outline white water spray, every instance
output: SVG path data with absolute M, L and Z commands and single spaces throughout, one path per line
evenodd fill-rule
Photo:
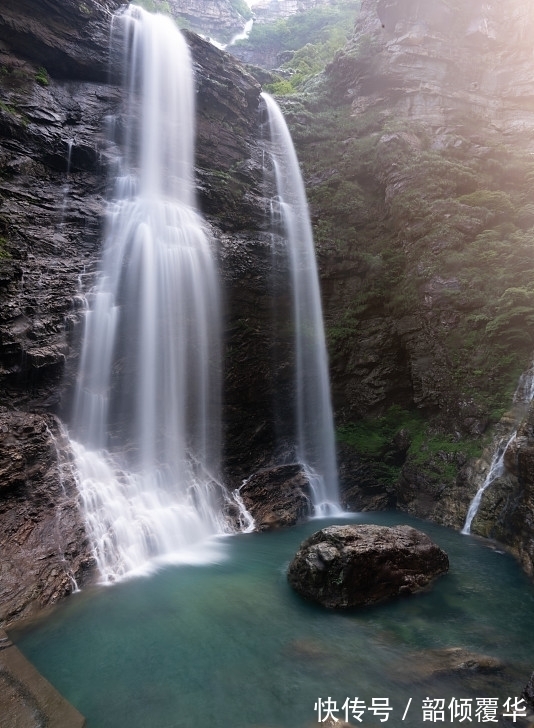
M 104 254 L 96 286 L 89 300 L 74 407 L 73 425 L 80 492 L 88 531 L 100 572 L 106 581 L 149 571 L 160 561 L 197 561 L 217 556 L 211 537 L 229 530 L 220 510 L 226 493 L 218 481 L 220 446 L 220 305 L 218 281 L 209 236 L 195 208 L 193 179 L 194 119 L 194 91 L 191 61 L 186 43 L 171 19 L 131 6 L 113 19 L 112 52 L 122 49 L 121 69 L 126 99 L 122 122 L 111 126 L 122 129 L 120 169 L 109 206 Z
M 312 499 L 315 515 L 322 516 L 340 512 L 333 420 L 326 348 L 319 283 L 313 238 L 306 196 L 298 161 L 287 125 L 280 109 L 272 97 L 262 93 L 268 116 L 270 136 L 269 150 L 274 170 L 278 197 L 274 202 L 274 211 L 281 224 L 282 235 L 285 239 L 290 271 L 294 336 L 295 368 L 295 438 L 296 458 L 305 467 L 312 489 Z

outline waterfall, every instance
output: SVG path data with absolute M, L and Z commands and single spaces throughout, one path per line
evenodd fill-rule
M 514 431 L 511 437 L 500 441 L 493 456 L 488 472 L 484 481 L 478 490 L 470 504 L 464 526 L 461 533 L 467 535 L 471 534 L 471 524 L 478 511 L 483 494 L 488 487 L 498 478 L 503 475 L 505 470 L 504 461 L 505 454 L 509 446 L 516 437 L 516 431 Z
M 304 186 L 297 158 L 290 134 L 281 111 L 272 97 L 263 92 L 262 96 L 267 110 L 270 142 L 268 149 L 275 177 L 277 196 L 272 202 L 273 228 L 280 230 L 289 266 L 294 353 L 294 378 L 295 400 L 293 408 L 295 458 L 305 467 L 312 489 L 312 501 L 316 515 L 325 515 L 339 511 L 339 502 L 335 444 L 327 358 L 319 283 L 312 232 Z
M 119 130 L 119 156 L 113 194 L 108 206 L 104 253 L 95 287 L 90 293 L 75 397 L 72 430 L 82 506 L 96 561 L 105 582 L 150 570 L 160 561 L 196 561 L 217 556 L 212 537 L 229 529 L 220 511 L 226 490 L 219 484 L 221 331 L 219 287 L 210 237 L 195 207 L 193 175 L 194 124 L 194 89 L 191 59 L 183 37 L 170 19 L 131 5 L 112 21 L 111 56 L 119 61 L 125 99 L 123 113 L 112 127 Z
M 509 446 L 515 440 L 517 433 L 517 425 L 510 435 L 500 439 L 494 452 L 487 475 L 470 504 L 464 525 L 461 531 L 462 534 L 467 535 L 471 534 L 471 526 L 480 506 L 483 494 L 490 485 L 505 472 L 504 457 Z M 516 423 L 518 423 L 525 410 L 526 406 L 534 399 L 534 363 L 530 368 L 521 375 L 513 399 L 514 411 Z

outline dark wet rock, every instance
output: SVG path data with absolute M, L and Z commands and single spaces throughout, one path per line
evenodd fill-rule
M 439 649 L 424 649 L 406 653 L 401 658 L 393 660 L 389 666 L 391 679 L 409 693 L 422 688 L 436 692 L 442 689 L 444 684 L 457 686 L 475 695 L 483 695 L 510 694 L 511 686 L 521 685 L 525 679 L 525 666 L 504 661 L 490 654 L 479 653 L 463 646 L 455 646 Z
M 191 51 L 195 68 L 197 93 L 196 100 L 196 159 L 199 202 L 203 212 L 208 216 L 215 218 L 218 226 L 225 230 L 256 230 L 265 224 L 263 200 L 263 172 L 261 148 L 258 142 L 259 113 L 261 87 L 255 79 L 235 60 L 195 34 L 186 32 L 186 38 Z
M 447 571 L 449 567 L 448 557 L 427 535 L 408 526 L 385 527 L 369 525 L 350 526 L 330 526 L 317 532 L 303 542 L 288 569 L 288 580 L 292 587 L 304 597 L 330 608 L 344 608 L 371 604 L 401 595 L 405 595 L 422 590 L 437 576 Z
M 506 467 L 505 473 L 488 488 L 481 500 L 480 515 L 474 523 L 476 532 L 492 537 L 504 544 L 519 558 L 524 569 L 530 575 L 534 575 L 534 403 L 529 408 L 517 429 L 516 437 L 509 445 L 505 454 L 504 463 Z
M 241 496 L 246 507 L 255 519 L 256 530 L 261 531 L 290 526 L 302 521 L 311 514 L 312 509 L 310 497 L 310 487 L 308 479 L 301 465 L 297 464 L 277 466 L 260 471 L 251 476 L 240 489 Z
M 82 3 L 75 0 L 62 0 L 58 2 L 47 0 L 40 2 L 33 0 L 3 0 L 0 18 L 0 39 L 21 56 L 45 68 L 51 75 L 63 78 L 105 81 L 108 72 L 109 26 L 111 16 L 123 3 L 119 0 L 86 0 Z
M 350 446 L 343 444 L 338 444 L 338 470 L 340 489 L 340 502 L 346 510 L 354 512 L 387 510 L 394 509 L 396 502 L 395 495 L 392 488 L 385 488 L 383 482 L 378 478 L 372 463 L 364 461 Z
M 95 564 L 89 548 L 77 500 L 77 492 L 68 443 L 53 417 L 27 413 L 3 411 L 0 416 L 0 548 L 3 557 L 0 566 L 0 625 L 7 625 L 20 618 L 34 613 L 43 607 L 54 603 L 74 591 L 74 579 L 80 586 L 90 577 Z

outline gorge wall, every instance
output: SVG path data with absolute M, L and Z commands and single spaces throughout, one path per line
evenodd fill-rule
M 241 32 L 250 13 L 248 6 L 245 1 L 219 0 L 169 0 L 154 3 L 154 10 L 169 11 L 179 21 L 180 25 L 204 36 L 210 36 L 222 43 L 228 43 L 233 36 Z
M 529 367 L 533 349 L 533 135 L 532 34 L 534 15 L 529 3 L 364 0 L 351 41 L 320 77 L 309 80 L 300 94 L 286 97 L 284 106 L 306 174 L 317 243 L 323 263 L 325 304 L 346 502 L 353 508 L 395 507 L 460 529 L 470 501 L 487 468 L 492 449 L 476 460 L 492 440 L 493 428 L 510 406 L 520 373 Z M 483 529 L 475 520 L 474 531 L 501 538 L 523 555 L 524 565 L 532 571 L 532 546 L 527 544 L 531 520 L 529 486 L 516 484 L 497 497 Z

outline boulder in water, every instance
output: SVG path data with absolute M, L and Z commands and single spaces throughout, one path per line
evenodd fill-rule
M 309 481 L 301 465 L 297 464 L 277 466 L 259 471 L 251 476 L 240 489 L 240 494 L 246 507 L 255 519 L 256 530 L 261 531 L 291 526 L 306 519 L 312 511 Z
M 447 571 L 449 567 L 448 555 L 425 534 L 409 526 L 344 525 L 327 527 L 317 532 L 303 542 L 289 567 L 288 574 L 289 583 L 302 596 L 329 608 L 345 608 L 371 604 L 400 595 L 405 595 L 422 590 L 437 576 Z

